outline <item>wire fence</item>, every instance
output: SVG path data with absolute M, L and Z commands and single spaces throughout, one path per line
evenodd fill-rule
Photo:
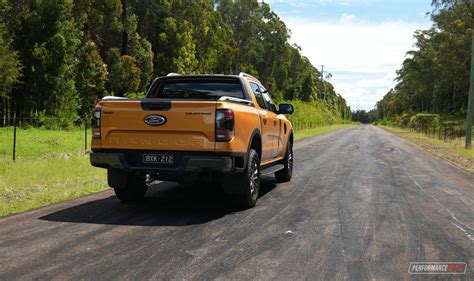
M 10 119 L 6 119 L 4 123 L 10 125 L 0 128 L 0 159 L 13 161 L 20 160 L 46 159 L 57 158 L 65 158 L 87 154 L 90 149 L 91 138 L 90 127 L 90 121 L 86 116 L 80 126 L 67 130 L 55 129 L 49 129 L 39 126 L 44 119 L 25 117 Z M 321 127 L 324 125 L 314 122 L 301 122 L 297 123 L 293 122 L 294 131 L 299 131 Z
M 448 143 L 452 143 L 460 146 L 464 146 L 465 142 L 466 134 L 466 128 L 460 125 L 456 124 L 441 124 L 437 126 L 422 126 L 414 128 L 412 127 L 402 127 L 403 129 L 407 129 L 413 133 L 419 133 L 431 138 L 441 140 Z
M 293 120 L 292 125 L 293 129 L 295 132 L 299 131 L 313 129 L 327 126 L 334 125 L 332 124 L 323 124 L 316 122 L 294 122 Z
M 5 123 L 10 125 L 5 127 L 0 127 L 0 159 L 14 161 L 19 160 L 61 158 L 68 158 L 73 156 L 84 155 L 89 151 L 90 147 L 91 138 L 89 120 L 85 117 L 81 126 L 75 127 L 67 130 L 55 129 L 49 129 L 37 126 L 41 121 L 36 118 L 27 118 L 19 117 L 5 120 Z

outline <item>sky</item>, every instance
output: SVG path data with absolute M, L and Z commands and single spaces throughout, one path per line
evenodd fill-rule
M 313 65 L 319 69 L 324 63 L 324 69 L 333 75 L 329 80 L 334 86 L 336 91 L 346 99 L 353 110 L 361 109 L 368 110 L 374 108 L 376 103 L 395 85 L 396 70 L 400 68 L 407 51 L 414 49 L 413 33 L 420 29 L 428 29 L 431 25 L 430 17 L 425 14 L 431 11 L 431 0 L 265 0 L 286 24 L 291 31 L 291 37 L 290 42 L 301 46 L 303 55 L 309 58 Z

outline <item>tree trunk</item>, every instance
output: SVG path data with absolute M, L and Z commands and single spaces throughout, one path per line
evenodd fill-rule
M 453 91 L 451 95 L 451 112 L 454 112 L 455 110 L 456 105 L 455 104 L 455 88 L 453 85 Z
M 128 25 L 127 4 L 127 0 L 121 0 L 122 6 L 122 24 L 123 28 L 122 37 L 122 42 L 121 55 L 127 55 L 128 53 Z

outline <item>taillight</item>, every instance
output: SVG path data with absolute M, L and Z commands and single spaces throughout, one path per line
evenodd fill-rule
M 92 129 L 92 137 L 96 139 L 100 139 L 101 137 L 101 129 L 100 131 L 101 125 L 101 108 L 100 106 L 96 106 L 93 111 L 93 115 L 91 127 Z
M 234 134 L 234 112 L 230 109 L 217 109 L 216 112 L 216 141 L 225 142 L 225 141 L 229 141 L 233 138 Z

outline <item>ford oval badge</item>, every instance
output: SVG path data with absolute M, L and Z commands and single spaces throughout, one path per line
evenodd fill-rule
M 144 120 L 145 123 L 152 126 L 158 126 L 163 125 L 167 121 L 166 117 L 159 115 L 148 115 L 150 116 L 146 116 Z

